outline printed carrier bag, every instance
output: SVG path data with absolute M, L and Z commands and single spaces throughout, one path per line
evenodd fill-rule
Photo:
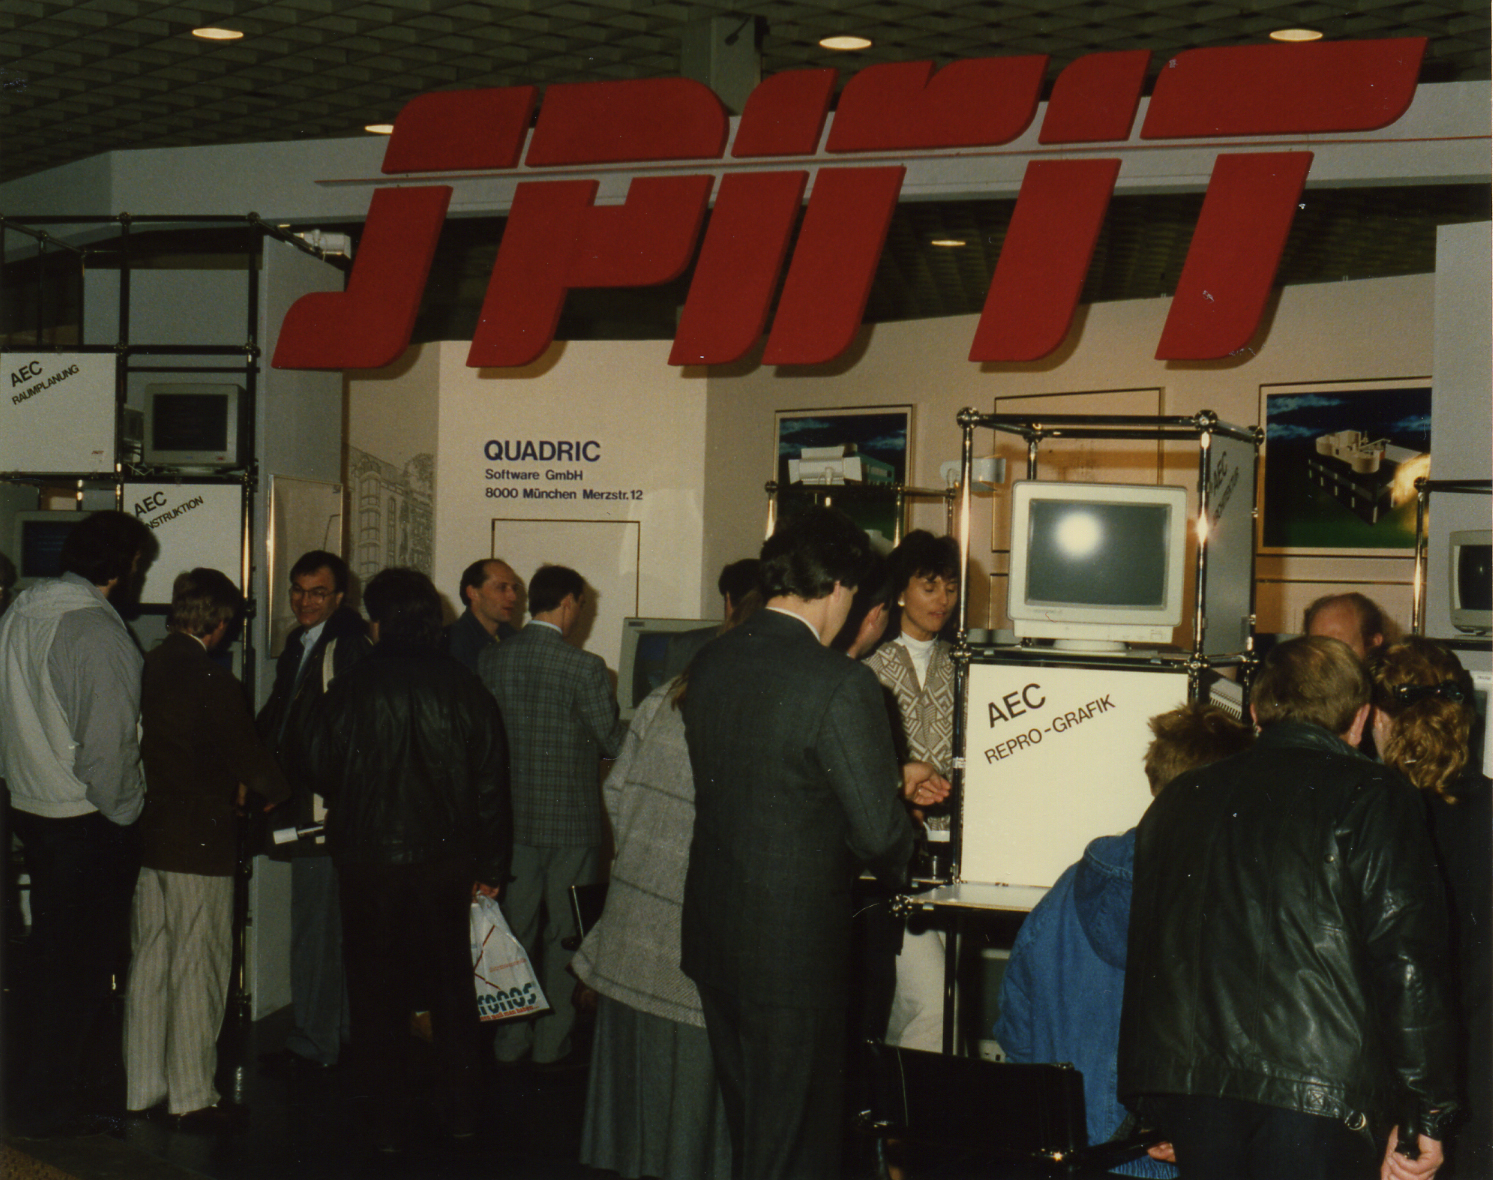
M 537 980 L 522 944 L 514 937 L 496 901 L 479 894 L 471 905 L 471 946 L 479 1019 L 483 1021 L 498 1021 L 531 1015 L 548 1010 L 550 1006 Z

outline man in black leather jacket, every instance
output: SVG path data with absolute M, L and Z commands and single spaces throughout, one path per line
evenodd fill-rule
M 414 570 L 392 569 L 376 574 L 363 592 L 375 642 L 371 655 L 333 684 L 311 719 L 304 760 L 313 781 L 328 800 L 328 836 L 339 877 L 353 1043 L 375 1100 L 374 1144 L 385 1151 L 399 1148 L 410 1103 L 409 1018 L 416 1005 L 430 1010 L 439 1074 L 435 1101 L 446 1131 L 460 1138 L 474 1133 L 471 1091 L 475 1084 L 477 1012 L 469 937 L 469 904 L 477 891 L 494 898 L 510 878 L 512 825 L 506 740 L 496 703 L 477 678 L 440 650 L 440 601 L 429 579 Z
M 1358 658 L 1337 639 L 1311 637 L 1272 650 L 1254 687 L 1251 705 L 1262 735 L 1249 751 L 1178 778 L 1152 805 L 1139 825 L 1119 1061 L 1119 1092 L 1172 1140 L 1182 1177 L 1235 1177 L 1429 1177 L 1440 1164 L 1442 1131 L 1455 1109 L 1453 1028 L 1444 993 L 1446 920 L 1420 798 L 1397 773 L 1355 752 L 1368 715 L 1369 680 Z M 1403 1130 L 1411 1155 L 1393 1150 Z

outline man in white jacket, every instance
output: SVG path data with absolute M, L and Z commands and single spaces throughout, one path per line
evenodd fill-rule
M 61 577 L 39 580 L 19 595 L 0 621 L 0 773 L 9 788 L 13 829 L 23 843 L 30 883 L 32 926 L 26 946 L 22 1017 L 27 1080 L 11 1111 L 13 1129 L 37 1137 L 94 1130 L 80 1104 L 84 1051 L 98 1033 L 124 940 L 139 861 L 136 822 L 142 809 L 144 786 L 139 764 L 138 729 L 142 656 L 110 599 L 124 596 L 156 548 L 147 526 L 123 512 L 95 512 L 72 529 L 61 550 Z

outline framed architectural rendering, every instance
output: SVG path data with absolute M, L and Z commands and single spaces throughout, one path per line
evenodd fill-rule
M 1427 376 L 1383 380 L 1261 386 L 1259 420 L 1265 431 L 1260 488 L 1259 551 L 1263 554 L 1354 556 L 1411 555 L 1415 532 L 1415 478 L 1431 474 L 1431 383 Z
M 898 489 L 906 484 L 911 445 L 912 409 L 911 405 L 779 411 L 776 416 L 774 478 L 779 486 L 776 519 L 780 522 L 809 505 L 828 502 L 841 509 L 870 534 L 879 551 L 890 550 L 899 536 Z

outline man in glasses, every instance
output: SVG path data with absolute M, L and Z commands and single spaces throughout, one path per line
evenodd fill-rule
M 331 682 L 364 657 L 371 648 L 363 618 L 343 601 L 348 587 L 349 569 L 338 555 L 315 549 L 303 555 L 291 568 L 290 604 L 299 626 L 290 633 L 279 657 L 272 694 L 257 718 L 258 729 L 274 752 L 292 788 L 291 799 L 270 816 L 270 829 L 305 828 L 321 823 L 325 807 L 299 774 L 294 752 L 302 746 L 309 716 Z M 334 1067 L 348 1027 L 336 872 L 322 834 L 270 845 L 270 855 L 291 863 L 291 983 L 294 1023 L 281 1054 L 268 1057 L 265 1064 L 273 1074 Z

